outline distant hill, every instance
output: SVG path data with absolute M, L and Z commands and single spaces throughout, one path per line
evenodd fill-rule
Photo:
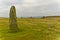
M 60 16 L 45 16 L 45 18 L 60 18 Z

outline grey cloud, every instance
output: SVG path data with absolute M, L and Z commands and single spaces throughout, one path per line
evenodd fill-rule
M 49 5 L 45 5 L 41 6 L 41 5 L 33 7 L 27 8 L 23 9 L 25 10 L 19 15 L 26 16 L 42 16 L 46 15 L 44 16 L 51 15 L 59 15 L 60 11 L 59 13 L 60 7 L 60 5 L 56 4 L 47 4 Z M 24 15 L 24 13 L 25 13 L 25 14 Z
M 32 16 L 40 16 L 53 15 L 60 15 L 60 10 L 59 12 L 60 8 L 60 5 L 57 0 L 34 0 L 36 1 L 32 0 L 15 0 L 14 3 L 14 4 L 16 7 L 17 13 L 17 17 L 22 17 L 20 16 L 24 17 L 25 15 L 25 17 Z M 2 2 L 4 2 L 0 4 L 1 5 L 0 10 L 0 16 L 3 17 L 8 17 L 9 13 L 9 10 L 12 4 L 13 3 L 9 3 L 9 1 L 5 0 L 7 1 L 3 0 Z M 3 5 L 2 6 L 2 4 L 3 4 Z M 3 11 L 4 11 L 4 12 L 3 13 Z

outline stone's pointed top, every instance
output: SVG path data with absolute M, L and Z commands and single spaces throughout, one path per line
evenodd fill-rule
M 16 9 L 15 8 L 14 4 L 13 6 L 10 7 L 12 8 Z

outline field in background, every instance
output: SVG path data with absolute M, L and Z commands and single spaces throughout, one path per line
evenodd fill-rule
M 9 22 L 8 18 L 0 18 L 0 40 L 60 40 L 60 18 L 58 17 L 54 18 L 54 17 L 50 18 L 19 18 L 17 19 L 18 23 L 18 26 L 20 30 L 20 32 L 16 33 L 8 33 L 9 29 L 8 31 L 9 27 Z

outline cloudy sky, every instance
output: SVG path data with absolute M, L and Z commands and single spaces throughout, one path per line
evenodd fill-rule
M 60 15 L 60 0 L 0 0 L 0 17 L 9 17 L 9 13 L 10 7 L 14 4 L 16 8 L 17 12 L 17 17 L 23 17 L 36 16 L 45 16 L 56 15 Z

